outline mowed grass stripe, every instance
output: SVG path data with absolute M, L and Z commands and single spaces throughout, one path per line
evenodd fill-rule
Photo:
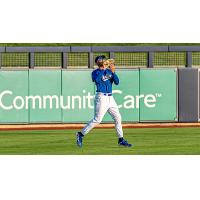
M 125 138 L 131 143 L 135 145 L 133 148 L 125 148 L 117 146 L 117 137 L 114 129 L 95 129 L 84 138 L 84 147 L 81 149 L 76 146 L 75 139 L 75 132 L 78 130 L 68 130 L 22 131 L 0 131 L 0 154 L 3 155 L 196 155 L 200 155 L 200 133 L 199 128 L 148 128 L 142 129 L 124 129 Z

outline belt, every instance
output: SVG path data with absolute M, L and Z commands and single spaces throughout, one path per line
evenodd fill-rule
M 101 94 L 105 96 L 112 96 L 112 93 L 104 93 L 98 92 Z
M 112 96 L 112 93 L 103 93 L 104 96 Z

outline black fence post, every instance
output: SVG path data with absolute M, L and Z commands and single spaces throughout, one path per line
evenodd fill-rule
M 93 60 L 94 55 L 93 52 L 89 52 L 88 55 L 88 68 L 90 69 L 94 68 L 94 58 Z
M 29 52 L 29 67 L 30 69 L 34 69 L 34 64 L 35 66 L 34 59 L 34 53 L 33 52 Z
M 188 51 L 186 53 L 186 67 L 192 67 L 192 52 Z
M 112 59 L 114 59 L 114 52 L 110 52 L 109 54 L 109 58 Z
M 7 52 L 6 51 L 6 47 L 5 46 L 3 47 L 4 46 L 0 47 L 0 70 L 3 65 L 3 56 L 2 58 L 3 53 Z
M 148 61 L 147 68 L 153 68 L 153 59 L 154 53 L 152 52 L 148 52 Z
M 62 67 L 63 69 L 67 69 L 67 65 L 68 55 L 66 52 L 62 52 Z

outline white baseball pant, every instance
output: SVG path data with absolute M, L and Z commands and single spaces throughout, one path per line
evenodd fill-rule
M 83 135 L 85 135 L 93 128 L 101 122 L 103 118 L 107 111 L 110 114 L 115 123 L 115 127 L 118 138 L 119 138 L 123 137 L 123 133 L 121 121 L 121 115 L 120 115 L 118 107 L 113 97 L 114 96 L 106 96 L 102 93 L 97 93 L 95 97 L 95 111 L 94 118 L 88 122 L 88 123 L 81 131 Z

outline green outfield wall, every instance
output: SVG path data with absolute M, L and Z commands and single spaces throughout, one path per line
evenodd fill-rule
M 3 123 L 8 123 L 6 122 L 13 123 L 28 123 L 29 121 L 29 109 L 26 109 L 24 105 L 22 105 L 21 100 L 22 102 L 24 98 L 29 95 L 29 85 L 28 70 L 26 71 L 0 71 L 0 122 Z M 18 96 L 21 98 L 14 98 Z
M 94 104 L 95 86 L 91 79 L 91 70 L 55 70 L 29 69 L 31 70 L 5 71 L 0 71 L 0 123 L 61 123 L 86 122 L 92 118 L 94 113 Z M 117 103 L 124 122 L 157 121 L 177 121 L 177 73 L 176 69 L 138 69 L 116 71 L 120 79 L 120 84 L 117 86 L 113 86 L 113 95 Z M 113 120 L 107 113 L 102 121 L 109 122 Z
M 145 95 L 144 100 L 140 101 L 140 121 L 176 121 L 178 120 L 177 113 L 177 69 L 141 69 L 140 72 L 140 86 L 139 84 L 140 90 L 140 96 Z M 148 102 L 145 102 L 145 98 L 148 99 Z

